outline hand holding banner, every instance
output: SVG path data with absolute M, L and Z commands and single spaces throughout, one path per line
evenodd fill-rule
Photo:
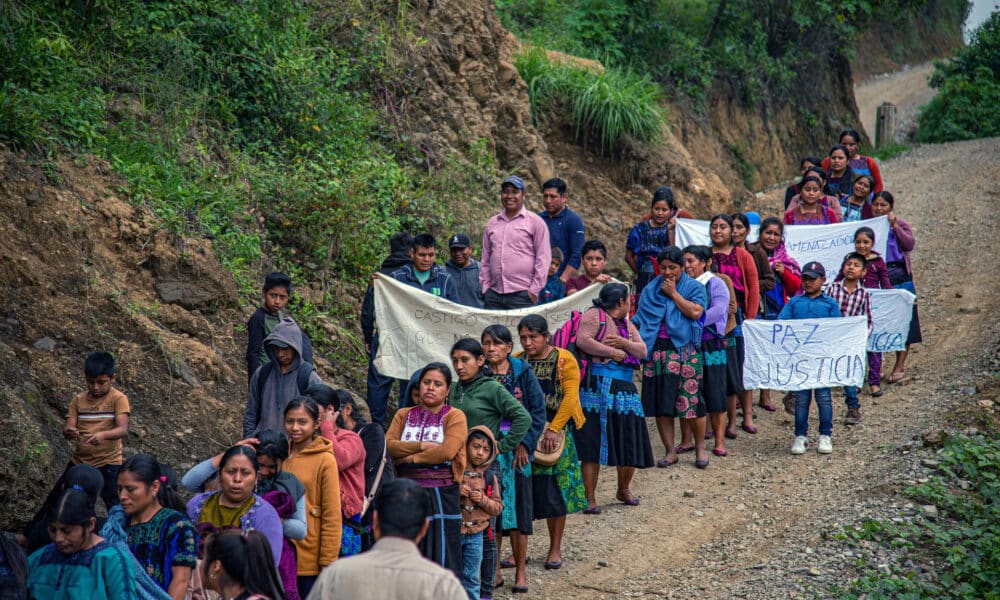
M 854 386 L 860 387 L 864 384 L 868 330 L 867 318 L 863 316 L 855 317 L 769 321 L 761 320 L 747 320 L 742 325 L 746 351 L 743 382 L 746 389 L 779 389 L 793 391 L 827 387 Z

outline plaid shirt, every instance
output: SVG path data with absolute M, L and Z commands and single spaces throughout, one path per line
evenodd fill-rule
M 866 315 L 870 333 L 872 328 L 872 318 L 870 302 L 870 296 L 866 290 L 859 281 L 856 288 L 853 292 L 848 291 L 842 282 L 836 282 L 827 286 L 825 293 L 832 298 L 840 305 L 842 317 Z

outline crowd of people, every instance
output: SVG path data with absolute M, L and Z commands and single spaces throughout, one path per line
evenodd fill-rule
M 524 309 L 515 331 L 495 323 L 454 343 L 448 362 L 432 362 L 398 383 L 374 366 L 380 338 L 372 284 L 362 303 L 361 322 L 369 363 L 365 403 L 325 384 L 313 366 L 311 341 L 286 311 L 293 282 L 280 272 L 265 277 L 261 306 L 248 321 L 247 394 L 241 440 L 179 475 L 150 455 L 122 456 L 131 410 L 127 396 L 115 387 L 115 358 L 101 351 L 88 356 L 83 367 L 88 389 L 72 399 L 63 433 L 74 445 L 71 463 L 17 541 L 30 557 L 4 537 L 0 573 L 40 600 L 71 598 L 207 598 L 213 593 L 236 599 L 417 598 L 491 598 L 498 585 L 517 593 L 528 591 L 527 541 L 544 519 L 549 541 L 543 569 L 559 570 L 568 514 L 601 515 L 597 484 L 602 466 L 616 468 L 616 500 L 629 507 L 641 504 L 631 485 L 638 469 L 676 467 L 681 454 L 692 453 L 698 470 L 727 455 L 739 433 L 755 434 L 754 410 L 775 411 L 770 390 L 760 390 L 758 405 L 743 384 L 744 348 L 741 326 L 746 321 L 872 315 L 867 288 L 913 288 L 910 254 L 915 244 L 911 228 L 899 217 L 874 160 L 858 154 L 859 134 L 848 129 L 824 159 L 804 158 L 800 178 L 787 190 L 784 215 L 718 214 L 709 220 L 710 245 L 675 246 L 677 218 L 689 217 L 666 185 L 654 191 L 648 216 L 631 228 L 623 253 L 634 277 L 634 288 L 613 280 L 605 271 L 609 244 L 586 237 L 583 219 L 568 207 L 567 183 L 555 178 L 543 183 L 540 214 L 525 209 L 526 185 L 517 175 L 500 184 L 501 209 L 485 226 L 478 262 L 469 236 L 459 232 L 448 238 L 449 260 L 438 266 L 438 245 L 432 234 L 396 234 L 377 274 L 471 308 Z M 857 228 L 854 248 L 829 284 L 822 263 L 798 264 L 783 247 L 784 225 L 848 222 L 886 215 L 891 229 L 885 257 L 873 251 L 875 233 L 868 227 Z M 785 410 L 796 417 L 792 455 L 807 452 L 809 406 L 815 396 L 819 417 L 818 452 L 832 453 L 833 412 L 830 387 L 784 395 Z M 591 307 L 574 317 L 568 328 L 529 310 L 593 285 L 601 286 Z M 883 383 L 881 354 L 869 353 L 868 391 L 875 397 L 905 376 L 905 350 Z M 861 421 L 859 389 L 844 388 L 846 425 Z M 655 456 L 646 420 L 654 422 L 665 454 Z M 907 346 L 921 340 L 914 306 Z M 97 517 L 97 499 L 107 507 L 107 519 Z M 760 226 L 756 242 L 746 240 L 754 225 Z

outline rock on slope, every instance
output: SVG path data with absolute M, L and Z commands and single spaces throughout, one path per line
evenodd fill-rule
M 119 358 L 118 386 L 129 396 L 133 411 L 126 446 L 134 451 L 150 451 L 178 467 L 230 443 L 238 430 L 246 383 L 241 364 L 243 338 L 237 328 L 246 318 L 238 309 L 236 284 L 215 258 L 209 242 L 177 238 L 164 231 L 150 213 L 116 198 L 117 182 L 104 162 L 81 158 L 38 166 L 0 147 L 0 296 L 0 440 L 0 527 L 7 528 L 31 512 L 68 460 L 70 445 L 59 436 L 71 396 L 84 390 L 82 363 L 89 351 L 108 350 Z

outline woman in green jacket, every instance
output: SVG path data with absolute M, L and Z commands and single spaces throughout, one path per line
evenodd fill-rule
M 531 415 L 511 393 L 498 381 L 491 376 L 481 344 L 472 338 L 467 338 L 458 341 L 452 348 L 451 353 L 453 367 L 459 379 L 458 383 L 452 386 L 450 397 L 450 405 L 465 412 L 469 429 L 480 425 L 488 427 L 497 440 L 498 454 L 512 453 L 523 440 L 532 424 Z M 527 592 L 527 569 L 518 569 L 512 591 Z

